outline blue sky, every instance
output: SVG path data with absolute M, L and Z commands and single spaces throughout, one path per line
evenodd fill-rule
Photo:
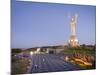
M 96 16 L 96 10 L 95 6 L 91 6 L 77 5 L 64 4 L 48 3 L 30 2 L 22 2 L 13 0 L 12 3 L 12 10 L 11 19 L 12 17 L 11 31 L 12 35 L 11 36 L 11 47 L 14 48 L 27 48 L 39 46 L 63 45 L 67 44 L 67 42 L 70 36 L 70 21 L 72 16 L 77 13 L 78 15 L 77 32 L 77 37 L 79 41 L 80 44 L 95 44 L 95 32 L 96 20 L 95 22 Z

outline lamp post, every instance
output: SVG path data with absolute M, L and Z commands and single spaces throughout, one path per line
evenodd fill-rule
M 31 50 L 30 55 L 33 56 L 33 52 Z

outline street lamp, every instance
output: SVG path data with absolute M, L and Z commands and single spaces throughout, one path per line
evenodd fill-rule
M 30 53 L 31 57 L 33 54 L 32 50 Z
M 68 55 L 67 57 L 66 55 L 65 60 L 68 61 L 69 59 Z

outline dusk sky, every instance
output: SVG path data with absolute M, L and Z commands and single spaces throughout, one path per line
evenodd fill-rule
M 94 6 L 79 5 L 63 4 L 52 3 L 28 2 L 23 2 L 13 0 L 12 3 L 12 12 L 11 16 L 12 20 L 11 28 L 11 47 L 14 48 L 29 48 L 39 46 L 45 46 L 62 45 L 67 45 L 68 41 L 70 37 L 70 21 L 72 16 L 77 13 L 78 15 L 77 32 L 77 37 L 79 41 L 79 44 L 95 44 L 95 36 L 96 16 L 96 7 Z

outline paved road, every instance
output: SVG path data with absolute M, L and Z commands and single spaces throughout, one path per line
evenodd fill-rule
M 72 70 L 70 71 L 75 70 L 79 70 L 80 68 L 79 67 L 68 62 L 65 62 L 64 59 L 65 55 L 59 54 L 35 54 L 35 56 L 34 54 L 32 58 L 33 60 L 32 64 L 33 63 L 31 70 L 31 73 L 38 73 L 47 72 L 51 72 L 64 71 L 68 71 Z

